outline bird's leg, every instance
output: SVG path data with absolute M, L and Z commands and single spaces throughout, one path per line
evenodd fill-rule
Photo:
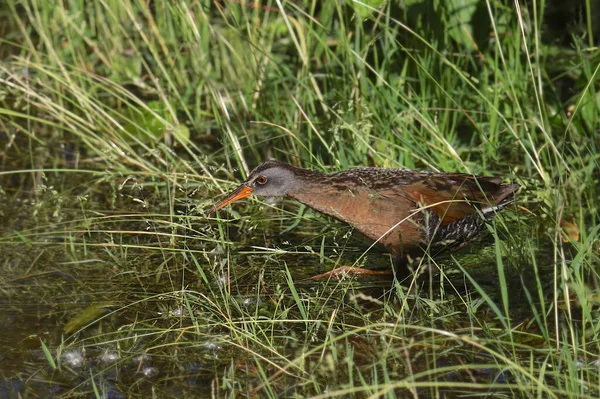
M 358 278 L 375 275 L 394 275 L 394 270 L 372 270 L 361 267 L 349 266 L 342 266 L 333 270 L 316 275 L 307 280 L 317 280 L 326 279 L 341 280 L 348 277 L 356 277 Z M 408 255 L 404 248 L 401 232 L 398 231 L 399 240 L 400 244 L 396 246 L 391 246 L 387 248 L 391 251 L 392 261 L 395 271 L 396 276 L 402 279 L 409 276 L 411 273 L 407 266 L 408 264 Z
M 397 252 L 392 250 L 392 257 L 395 273 L 398 279 L 402 280 L 408 277 L 412 274 L 411 268 L 409 266 L 413 261 L 409 255 L 409 254 L 401 250 Z

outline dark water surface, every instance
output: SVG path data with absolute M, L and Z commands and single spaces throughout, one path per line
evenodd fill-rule
M 277 398 L 318 393 L 309 381 L 348 387 L 357 370 L 372 379 L 382 370 L 400 380 L 410 373 L 436 368 L 451 370 L 436 377 L 446 381 L 481 380 L 508 384 L 513 378 L 492 367 L 479 367 L 475 376 L 454 369 L 464 362 L 491 363 L 490 353 L 473 351 L 452 340 L 428 337 L 428 328 L 457 332 L 504 328 L 449 255 L 439 259 L 447 275 L 424 273 L 415 283 L 396 281 L 393 276 L 374 276 L 356 281 L 310 281 L 307 277 L 356 260 L 367 268 L 388 269 L 389 255 L 376 251 L 360 257 L 368 244 L 344 226 L 311 213 L 299 222 L 298 227 L 286 232 L 295 220 L 285 213 L 255 208 L 252 215 L 238 220 L 235 209 L 221 216 L 234 215 L 230 222 L 209 221 L 191 206 L 171 216 L 148 194 L 145 208 L 133 206 L 122 193 L 110 211 L 102 209 L 105 203 L 92 201 L 101 194 L 90 194 L 87 200 L 64 198 L 59 201 L 47 192 L 43 199 L 9 200 L 2 216 L 0 304 L 0 397 L 55 397 L 99 392 L 107 398 L 144 397 L 153 392 L 160 397 L 209 397 L 217 391 L 253 397 L 268 388 Z M 493 238 L 489 237 L 454 255 L 491 297 L 500 302 Z M 527 324 L 525 330 L 535 332 L 526 339 L 543 340 L 535 330 L 525 288 L 536 291 L 534 278 L 524 284 L 523 274 L 515 271 L 508 278 L 513 321 Z M 284 204 L 294 214 L 298 209 L 296 204 Z

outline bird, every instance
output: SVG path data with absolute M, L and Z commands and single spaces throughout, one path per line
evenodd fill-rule
M 211 215 L 238 200 L 251 196 L 291 198 L 313 209 L 353 226 L 360 233 L 383 246 L 391 253 L 394 265 L 400 267 L 405 266 L 409 256 L 427 251 L 431 254 L 436 254 L 450 248 L 462 246 L 477 237 L 485 228 L 486 220 L 491 218 L 501 209 L 513 202 L 519 185 L 512 183 L 503 184 L 499 177 L 486 177 L 460 173 L 450 173 L 379 167 L 359 167 L 328 174 L 306 169 L 276 160 L 268 160 L 251 171 L 246 180 L 235 189 L 225 198 L 214 205 L 207 214 Z M 360 274 L 353 266 L 323 274 L 339 278 L 340 273 Z

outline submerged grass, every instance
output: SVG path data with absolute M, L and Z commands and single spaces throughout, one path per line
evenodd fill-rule
M 45 2 L 9 0 L 1 12 L 0 81 L 0 266 L 0 288 L 5 306 L 0 343 L 0 394 L 64 396 L 87 393 L 99 397 L 334 397 L 490 397 L 591 398 L 600 395 L 598 321 L 599 84 L 598 7 L 588 0 L 568 5 L 553 1 L 529 4 L 486 1 L 330 2 L 181 2 L 97 1 Z M 343 263 L 386 268 L 391 260 L 357 239 L 349 228 L 288 201 L 273 208 L 239 203 L 212 219 L 204 211 L 258 163 L 271 156 L 325 172 L 363 165 L 439 170 L 502 176 L 521 185 L 518 203 L 491 224 L 489 237 L 456 253 L 422 261 L 423 274 L 407 281 L 381 277 L 363 281 L 313 282 L 305 278 Z

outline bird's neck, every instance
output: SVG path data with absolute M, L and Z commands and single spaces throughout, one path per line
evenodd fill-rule
M 340 197 L 344 196 L 348 193 L 333 190 L 330 182 L 325 179 L 323 174 L 315 173 L 315 175 L 300 178 L 300 184 L 298 190 L 289 194 L 288 196 L 313 209 L 339 219 L 342 215 L 339 214 Z

